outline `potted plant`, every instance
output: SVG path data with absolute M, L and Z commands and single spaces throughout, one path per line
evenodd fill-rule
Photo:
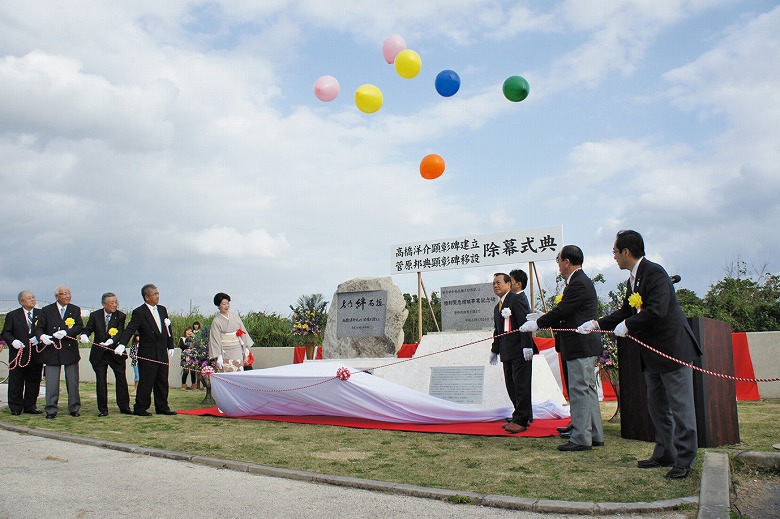
M 617 403 L 617 407 L 615 413 L 610 419 L 610 421 L 620 421 L 620 391 L 618 361 L 618 350 L 615 338 L 602 333 L 602 343 L 604 348 L 600 357 L 598 358 L 597 363 L 602 380 L 607 379 L 613 387 L 615 392 Z
M 326 310 L 328 302 L 323 300 L 322 294 L 301 295 L 295 306 L 289 306 L 293 313 L 291 317 L 292 334 L 300 336 L 303 338 L 308 360 L 313 360 L 316 344 L 324 330 L 327 319 L 327 314 Z

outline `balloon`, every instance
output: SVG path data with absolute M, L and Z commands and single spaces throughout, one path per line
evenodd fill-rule
M 419 54 L 412 50 L 407 49 L 399 52 L 395 58 L 394 66 L 397 73 L 402 77 L 408 79 L 414 78 L 420 71 L 422 66 L 422 62 Z
M 356 91 L 354 97 L 355 103 L 358 109 L 365 113 L 373 113 L 379 110 L 383 103 L 383 94 L 379 88 L 370 84 L 366 84 L 359 87 Z
M 326 102 L 331 101 L 337 97 L 340 91 L 340 86 L 338 81 L 333 76 L 325 75 L 320 77 L 315 81 L 314 88 L 314 92 L 317 99 Z
M 530 88 L 528 83 L 522 76 L 511 76 L 504 81 L 503 88 L 504 97 L 513 102 L 519 102 L 523 100 L 528 96 Z
M 451 70 L 443 70 L 436 76 L 435 83 L 436 90 L 442 97 L 449 97 L 457 93 L 460 87 L 460 79 L 458 74 Z
M 445 169 L 445 163 L 442 157 L 436 154 L 429 154 L 423 158 L 420 164 L 420 173 L 423 178 L 430 180 L 435 179 L 442 175 Z
M 399 52 L 403 51 L 407 48 L 407 44 L 404 38 L 398 34 L 394 34 L 389 36 L 383 41 L 382 52 L 384 58 L 388 64 L 393 64 Z

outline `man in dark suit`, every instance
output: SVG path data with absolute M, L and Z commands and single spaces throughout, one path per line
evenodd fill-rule
M 494 274 L 493 291 L 500 299 L 494 310 L 494 339 L 491 350 L 490 359 L 491 366 L 497 364 L 498 358 L 502 361 L 506 388 L 514 407 L 512 421 L 503 426 L 508 433 L 517 433 L 525 431 L 533 419 L 531 397 L 532 365 L 533 354 L 538 352 L 530 333 L 514 333 L 503 335 L 506 331 L 514 331 L 525 322 L 525 315 L 531 311 L 526 299 L 511 292 L 511 277 L 503 273 Z
M 118 301 L 115 294 L 109 292 L 102 295 L 102 308 L 91 313 L 80 339 L 83 344 L 89 344 L 89 335 L 94 333 L 94 343 L 91 348 L 89 360 L 96 375 L 96 389 L 99 417 L 108 416 L 108 403 L 107 372 L 109 365 L 114 372 L 116 384 L 116 402 L 122 414 L 132 414 L 129 404 L 129 396 L 126 377 L 126 354 L 116 354 L 114 350 L 119 350 L 119 346 L 109 349 L 114 343 L 113 337 L 121 337 L 125 327 L 125 314 L 118 310 Z
M 591 450 L 592 446 L 604 446 L 604 439 L 601 415 L 596 384 L 595 368 L 596 360 L 603 350 L 599 335 L 580 335 L 574 332 L 558 332 L 561 355 L 566 364 L 568 375 L 568 389 L 572 428 L 569 442 L 557 446 L 560 451 L 578 451 Z M 574 245 L 565 245 L 556 259 L 560 274 L 566 283 L 560 302 L 549 312 L 538 317 L 536 321 L 530 320 L 519 329 L 534 332 L 540 328 L 548 328 L 561 325 L 565 328 L 574 328 L 585 319 L 595 319 L 598 314 L 598 297 L 593 283 L 582 269 L 584 257 L 582 250 Z
M 80 417 L 79 368 L 80 352 L 79 354 L 78 337 L 84 327 L 80 307 L 70 304 L 72 295 L 70 289 L 62 284 L 55 291 L 56 302 L 42 308 L 35 332 L 36 336 L 45 345 L 40 355 L 40 360 L 45 366 L 44 370 L 45 378 L 46 419 L 52 419 L 57 417 L 60 386 L 61 366 L 64 368 L 70 416 Z
M 125 351 L 125 347 L 137 331 L 140 338 L 138 349 L 139 382 L 133 414 L 140 416 L 152 416 L 148 411 L 151 404 L 151 395 L 153 391 L 156 414 L 173 415 L 177 413 L 171 410 L 167 400 L 169 388 L 168 380 L 169 368 L 168 363 L 174 352 L 174 346 L 169 319 L 166 308 L 158 304 L 159 300 L 159 291 L 153 284 L 147 284 L 141 289 L 145 303 L 133 310 L 130 322 L 119 340 L 119 345 L 114 352 L 121 355 Z
M 9 347 L 9 364 L 15 357 L 17 361 L 9 373 L 8 384 L 8 407 L 13 415 L 19 415 L 23 412 L 33 414 L 41 414 L 36 405 L 41 383 L 42 367 L 36 348 L 39 340 L 34 336 L 35 324 L 40 315 L 40 310 L 36 309 L 36 299 L 34 293 L 25 290 L 18 294 L 18 301 L 22 307 L 11 311 L 6 315 L 1 337 Z
M 586 321 L 577 330 L 584 334 L 598 328 L 611 329 L 620 337 L 631 336 L 672 357 L 688 363 L 699 357 L 702 353 L 677 299 L 672 282 L 663 267 L 646 259 L 643 239 L 637 231 L 625 230 L 617 233 L 613 249 L 613 254 L 620 268 L 630 272 L 626 294 L 621 308 L 597 321 Z M 638 461 L 638 468 L 651 468 L 661 466 L 672 466 L 665 477 L 672 479 L 686 478 L 697 455 L 697 433 L 691 368 L 665 358 L 635 343 L 640 349 L 641 362 L 647 386 L 648 410 L 655 429 L 655 448 L 650 459 Z

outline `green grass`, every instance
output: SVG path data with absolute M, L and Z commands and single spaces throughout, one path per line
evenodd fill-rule
M 648 457 L 652 449 L 651 443 L 621 439 L 619 423 L 604 422 L 606 447 L 578 453 L 557 452 L 558 438 L 491 437 L 414 433 L 183 415 L 140 417 L 121 415 L 111 402 L 109 417 L 98 418 L 93 384 L 81 383 L 82 417 L 75 419 L 64 413 L 55 420 L 46 420 L 37 415 L 12 416 L 8 410 L 0 413 L 1 420 L 23 426 L 220 458 L 251 462 L 284 468 L 473 492 L 577 501 L 630 502 L 659 500 L 698 494 L 702 455 L 690 478 L 679 482 L 663 478 L 664 469 L 641 470 L 636 468 L 636 461 Z M 771 450 L 780 421 L 780 400 L 738 403 L 742 444 L 716 449 L 721 451 Z M 171 389 L 169 400 L 173 409 L 198 409 L 205 393 Z M 602 403 L 602 410 L 605 420 L 614 414 L 614 403 Z M 66 406 L 67 396 L 63 387 L 60 404 Z

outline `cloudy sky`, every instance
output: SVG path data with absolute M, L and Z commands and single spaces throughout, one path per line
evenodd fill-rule
M 215 291 L 230 293 L 236 309 L 282 313 L 302 294 L 323 293 L 330 300 L 338 284 L 351 278 L 389 276 L 394 244 L 562 225 L 566 242 L 582 246 L 589 274 L 603 272 L 612 284 L 624 278 L 610 255 L 616 230 L 632 227 L 645 235 L 648 257 L 683 277 L 680 285 L 703 295 L 736 257 L 777 274 L 780 269 L 780 5 L 777 1 L 702 0 L 560 1 L 443 0 L 194 2 L 170 0 L 40 2 L 5 0 L 0 15 L 0 184 L 2 188 L 0 300 L 13 301 L 22 288 L 50 301 L 56 284 L 69 284 L 76 304 L 96 308 L 104 290 L 116 292 L 124 309 L 139 305 L 141 285 L 155 282 L 168 309 L 186 311 L 191 304 L 210 314 Z M 382 40 L 396 32 L 422 57 L 422 72 L 414 79 L 402 79 L 381 55 Z M 426 273 L 426 288 L 491 281 L 492 267 Z M 371 116 L 358 111 L 352 97 L 358 85 L 376 84 L 384 94 L 383 108 Z M 502 94 L 502 81 L 515 74 L 527 78 L 532 92 L 524 102 L 512 104 Z M 455 97 L 441 98 L 434 89 L 434 76 L 443 69 L 457 70 L 463 84 Z M 342 93 L 328 104 L 314 98 L 313 82 L 325 73 L 339 79 Z M 423 180 L 418 172 L 421 158 L 430 153 L 442 155 L 448 167 L 439 180 Z M 392 276 L 403 292 L 417 292 L 415 274 Z M 539 263 L 544 285 L 554 285 L 554 262 Z

